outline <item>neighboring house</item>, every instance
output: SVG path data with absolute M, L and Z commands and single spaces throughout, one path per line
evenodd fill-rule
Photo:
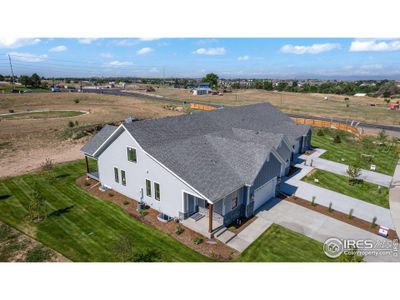
M 88 176 L 99 180 L 102 186 L 114 190 L 131 198 L 145 203 L 154 209 L 172 218 L 185 219 L 198 212 L 209 218 L 209 233 L 216 229 L 212 223 L 228 225 L 240 217 L 250 217 L 261 206 L 276 195 L 279 188 L 280 178 L 287 174 L 296 154 L 310 148 L 311 126 L 295 124 L 288 116 L 267 103 L 193 113 L 186 115 L 144 121 L 126 122 L 117 127 L 107 125 L 82 148 L 87 160 L 91 158 L 97 160 L 97 172 L 91 172 L 88 168 Z
M 195 95 L 202 95 L 207 94 L 212 92 L 212 90 L 209 85 L 208 83 L 198 83 L 192 90 L 192 94 Z

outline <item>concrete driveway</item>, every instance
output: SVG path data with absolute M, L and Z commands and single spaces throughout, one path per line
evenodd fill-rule
M 400 160 L 399 160 L 396 167 L 391 186 L 389 190 L 389 199 L 390 209 L 393 221 L 394 224 L 397 231 L 398 232 L 400 232 Z
M 314 239 L 323 243 L 329 238 L 334 237 L 341 239 L 357 239 L 355 240 L 366 239 L 383 243 L 388 241 L 387 239 L 335 219 L 287 201 L 282 200 L 270 209 L 261 210 L 257 215 L 257 217 L 264 220 L 268 224 L 274 223 Z M 382 261 L 400 261 L 400 256 L 375 256 L 371 255 L 365 257 L 365 261 L 375 262 Z

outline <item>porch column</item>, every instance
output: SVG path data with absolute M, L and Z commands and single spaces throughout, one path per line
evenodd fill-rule
M 89 173 L 89 167 L 88 158 L 85 154 L 86 169 L 86 172 Z
M 213 204 L 209 204 L 209 233 L 213 232 L 212 231 L 213 223 Z

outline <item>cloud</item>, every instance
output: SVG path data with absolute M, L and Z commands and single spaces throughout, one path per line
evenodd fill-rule
M 59 45 L 61 46 L 52 47 L 54 48 L 49 49 L 49 52 L 63 52 L 67 50 L 67 47 L 63 45 Z
M 349 50 L 351 52 L 381 52 L 396 51 L 400 51 L 400 40 L 387 41 L 369 40 L 356 40 L 351 43 Z
M 40 42 L 41 40 L 37 38 L 0 38 L 0 48 L 3 48 L 14 49 L 27 46 L 36 44 Z
M 249 60 L 249 56 L 247 55 L 243 55 L 245 56 L 239 56 L 237 59 L 240 61 L 245 61 Z
M 135 53 L 138 55 L 143 55 L 153 52 L 153 49 L 148 47 L 143 47 L 145 48 L 142 48 Z
M 78 42 L 81 44 L 90 44 L 98 39 L 96 38 L 80 38 L 82 39 L 78 39 Z
M 383 65 L 381 64 L 370 64 L 368 65 L 362 65 L 361 64 L 360 69 L 367 70 L 378 70 L 383 69 Z
M 310 46 L 294 45 L 288 44 L 281 47 L 280 51 L 284 53 L 295 54 L 317 54 L 330 51 L 335 49 L 339 49 L 340 48 L 340 44 L 336 43 L 326 43 L 322 44 L 314 44 Z
M 150 71 L 147 72 L 154 73 L 158 73 L 161 71 L 157 68 L 154 67 L 148 70 Z
M 193 54 L 204 55 L 208 55 L 212 56 L 219 55 L 224 55 L 226 52 L 225 48 L 221 47 L 217 47 L 219 48 L 200 48 L 192 52 Z
M 107 58 L 113 58 L 113 55 L 110 53 L 100 53 L 100 57 Z
M 112 61 L 106 64 L 108 66 L 114 66 L 112 67 L 118 66 L 116 67 L 121 66 L 128 66 L 133 65 L 133 62 L 127 61 L 122 61 L 114 60 L 116 61 Z
M 149 41 L 153 41 L 161 39 L 159 38 L 153 38 L 147 37 L 149 38 L 140 38 L 137 40 L 144 42 Z
M 11 52 L 9 53 L 8 53 L 12 58 L 13 60 L 25 62 L 40 62 L 46 60 L 48 56 L 45 54 L 41 55 L 37 55 L 29 53 Z
M 195 44 L 202 45 L 213 43 L 217 43 L 220 42 L 216 39 L 201 39 L 197 41 L 196 40 Z

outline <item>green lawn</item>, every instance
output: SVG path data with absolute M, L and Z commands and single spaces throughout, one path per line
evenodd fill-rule
M 323 251 L 323 244 L 317 241 L 290 230 L 284 228 L 278 225 L 273 224 L 248 248 L 244 251 L 238 261 L 247 262 L 332 262 L 337 260 L 328 258 Z
M 57 166 L 54 171 L 56 178 L 51 180 L 44 175 L 34 174 L 11 178 L 0 181 L 0 219 L 6 223 L 28 234 L 74 261 L 113 261 L 120 260 L 114 255 L 116 247 L 125 237 L 129 237 L 130 243 L 137 252 L 156 251 L 160 261 L 209 261 L 209 259 L 190 249 L 173 238 L 154 228 L 135 220 L 114 204 L 94 198 L 86 192 L 81 189 L 74 183 L 75 179 L 84 172 L 85 166 L 83 161 L 76 162 Z M 32 223 L 28 218 L 28 210 L 32 189 L 34 183 L 49 202 L 49 212 L 71 207 L 60 214 L 49 217 L 37 225 Z
M 377 167 L 376 171 L 385 174 L 392 176 L 398 159 L 398 156 L 396 152 L 396 145 L 390 142 L 385 145 L 374 144 L 375 139 L 371 137 L 364 137 L 362 141 L 356 139 L 352 134 L 347 132 L 324 128 L 325 129 L 314 128 L 312 139 L 312 146 L 328 150 L 320 157 L 330 160 L 346 164 L 360 163 L 362 168 L 369 170 L 372 163 Z M 341 138 L 341 143 L 334 143 L 333 138 L 337 133 Z M 325 134 L 320 137 L 317 133 L 320 129 Z M 364 155 L 371 155 L 370 159 Z
M 303 181 L 349 196 L 371 203 L 377 205 L 387 208 L 389 208 L 389 202 L 388 197 L 389 189 L 386 187 L 381 187 L 381 191 L 382 192 L 378 193 L 377 188 L 378 186 L 374 184 L 366 182 L 358 183 L 360 184 L 350 185 L 348 182 L 348 177 L 336 174 L 321 170 L 314 170 L 310 175 L 303 178 Z M 318 179 L 320 181 L 318 183 L 314 183 L 314 179 Z
M 73 261 L 95 261 L 100 262 L 125 260 L 115 254 L 116 249 L 134 248 L 137 253 L 157 253 L 156 257 L 158 261 L 176 261 L 189 262 L 212 261 L 206 257 L 192 250 L 173 238 L 153 227 L 144 224 L 131 217 L 116 205 L 93 197 L 75 184 L 75 179 L 84 173 L 86 163 L 82 160 L 75 162 L 56 166 L 51 177 L 45 173 L 37 173 L 0 180 L 0 220 L 18 229 L 57 251 Z M 331 261 L 322 253 L 322 244 L 300 234 L 285 229 L 274 224 L 236 260 L 245 262 L 284 261 Z M 47 214 L 54 213 L 39 224 L 32 223 L 29 218 L 29 206 L 34 188 L 40 191 L 48 203 Z

